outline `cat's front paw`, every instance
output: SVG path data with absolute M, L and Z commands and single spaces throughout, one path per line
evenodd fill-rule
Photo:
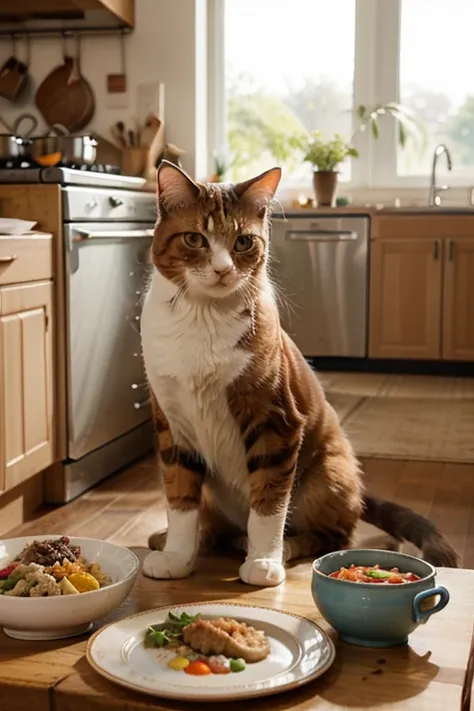
M 147 555 L 144 561 L 143 568 L 143 572 L 145 576 L 156 579 L 177 579 L 189 576 L 193 570 L 194 566 L 194 559 L 184 554 L 174 552 L 154 551 Z
M 242 581 L 250 585 L 261 587 L 271 587 L 280 585 L 285 580 L 286 576 L 285 568 L 282 563 L 270 558 L 262 558 L 258 559 L 247 559 L 240 568 L 239 574 Z

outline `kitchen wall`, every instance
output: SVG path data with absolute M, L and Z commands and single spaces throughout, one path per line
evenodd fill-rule
M 96 101 L 96 114 L 86 130 L 93 130 L 110 139 L 109 128 L 115 121 L 131 119 L 136 111 L 136 88 L 140 84 L 158 81 L 165 83 L 165 109 L 166 139 L 189 152 L 183 159 L 184 167 L 193 174 L 202 174 L 206 150 L 206 101 L 197 101 L 197 88 L 205 85 L 203 74 L 206 70 L 205 58 L 206 44 L 203 34 L 206 28 L 205 13 L 205 0 L 136 0 L 136 26 L 134 32 L 126 38 L 128 104 L 127 108 L 110 108 L 106 91 L 106 75 L 121 72 L 120 43 L 119 37 L 83 37 L 81 43 L 81 71 L 92 86 Z M 31 43 L 31 73 L 34 81 L 22 99 L 14 104 L 0 97 L 0 116 L 10 124 L 20 112 L 27 111 L 39 116 L 34 105 L 35 91 L 41 81 L 62 59 L 60 39 L 38 38 Z M 10 40 L 0 41 L 0 64 L 11 54 Z M 25 43 L 18 41 L 18 54 L 21 59 Z

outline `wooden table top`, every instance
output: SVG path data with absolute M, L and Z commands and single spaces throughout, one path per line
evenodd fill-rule
M 298 690 L 260 700 L 221 704 L 195 704 L 166 701 L 131 692 L 102 678 L 88 664 L 85 658 L 87 637 L 51 642 L 26 642 L 9 639 L 0 631 L 0 711 L 99 711 L 187 710 L 194 708 L 239 711 L 287 710 L 292 711 L 329 711 L 356 709 L 402 711 L 474 711 L 474 703 L 462 706 L 463 689 L 473 631 L 474 603 L 474 570 L 456 570 L 440 569 L 436 581 L 446 586 L 452 595 L 448 607 L 416 630 L 407 646 L 383 650 L 367 649 L 336 642 L 337 654 L 332 668 L 319 679 Z M 301 563 L 289 570 L 287 582 L 278 588 L 258 590 L 244 585 L 237 578 L 238 560 L 209 558 L 201 561 L 198 571 L 190 579 L 175 581 L 152 581 L 140 575 L 128 601 L 110 617 L 96 625 L 96 629 L 106 623 L 137 612 L 165 605 L 175 605 L 201 601 L 247 602 L 287 610 L 314 620 L 336 641 L 336 635 L 321 618 L 313 602 L 310 589 L 311 567 L 309 563 Z M 143 560 L 145 549 L 133 549 Z

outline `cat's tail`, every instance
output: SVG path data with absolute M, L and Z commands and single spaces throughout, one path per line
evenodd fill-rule
M 459 557 L 455 550 L 445 537 L 432 522 L 408 508 L 395 503 L 375 498 L 369 495 L 364 495 L 364 510 L 361 516 L 362 520 L 381 529 L 400 542 L 405 541 L 410 542 L 422 551 L 423 558 L 428 562 L 437 567 L 446 567 L 455 568 L 459 567 Z

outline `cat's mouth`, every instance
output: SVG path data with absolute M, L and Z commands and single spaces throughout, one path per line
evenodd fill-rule
M 211 298 L 223 298 L 230 295 L 236 291 L 238 287 L 239 281 L 235 276 L 231 274 L 221 276 L 217 276 L 213 279 L 194 279 L 190 280 L 190 284 L 191 290 Z

